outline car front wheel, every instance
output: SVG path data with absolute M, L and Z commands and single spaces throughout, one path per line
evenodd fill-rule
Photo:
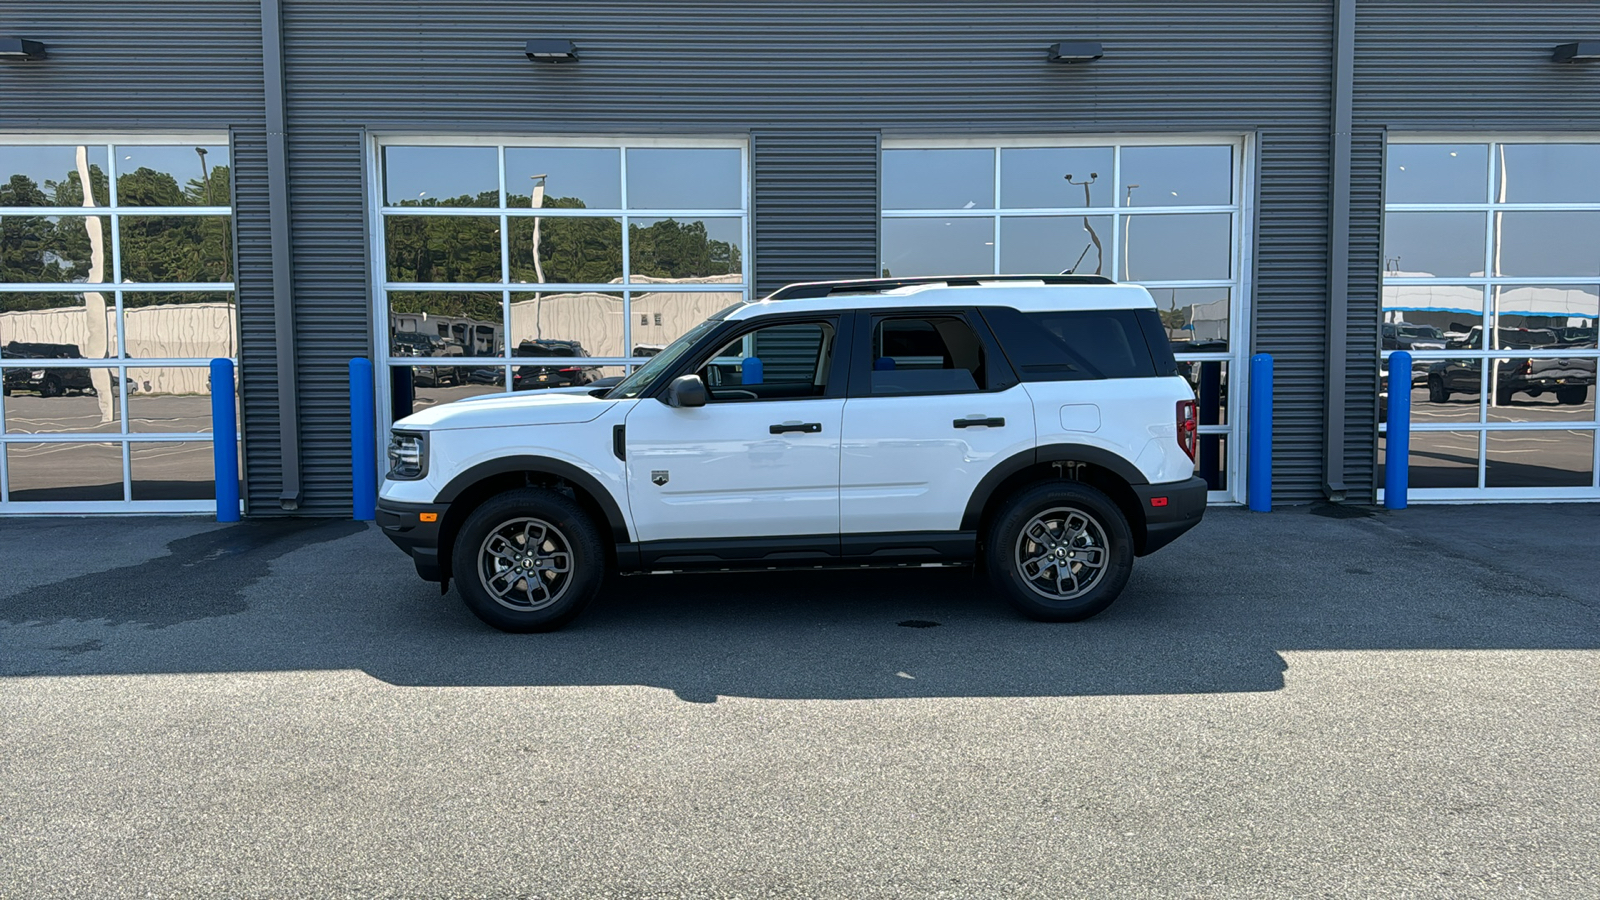
M 1429 401 L 1433 403 L 1444 403 L 1448 401 L 1451 393 L 1446 387 L 1442 377 L 1438 376 L 1431 376 L 1428 381 L 1428 389 Z
M 487 624 L 508 632 L 537 632 L 557 629 L 575 617 L 598 591 L 603 581 L 606 557 L 599 532 L 584 509 L 570 497 L 549 489 L 525 488 L 494 496 L 470 514 L 455 539 L 452 557 L 454 579 L 468 608 Z
M 992 582 L 1003 589 L 1011 603 L 1023 614 L 1044 621 L 1082 621 L 1102 611 L 1120 595 L 1131 573 L 1134 553 L 1132 535 L 1125 517 L 1104 493 L 1086 484 L 1065 481 L 1042 484 L 1024 490 L 1005 504 L 985 534 L 987 565 Z
M 1586 401 L 1589 390 L 1587 386 L 1579 386 L 1575 387 L 1565 387 L 1557 389 L 1556 396 L 1558 403 L 1564 405 L 1581 405 Z

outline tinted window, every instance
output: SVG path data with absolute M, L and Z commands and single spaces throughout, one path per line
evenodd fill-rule
M 768 326 L 743 334 L 721 347 L 698 373 L 706 385 L 710 402 L 764 400 L 804 399 L 824 396 L 832 356 L 834 328 L 828 323 L 795 323 Z
M 870 381 L 872 394 L 973 393 L 984 388 L 986 379 L 982 344 L 970 325 L 956 317 L 910 317 L 879 319 L 873 327 Z
M 1151 310 L 1148 324 L 1140 319 L 1144 310 L 1065 311 L 1026 313 L 1007 308 L 984 309 L 984 316 L 1024 381 L 1057 381 L 1156 376 L 1173 372 L 1170 348 L 1162 341 L 1163 358 L 1161 367 L 1153 359 L 1147 332 L 1153 330 L 1159 335 L 1160 323 Z

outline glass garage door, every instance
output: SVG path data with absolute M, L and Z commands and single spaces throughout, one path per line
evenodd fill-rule
M 1382 349 L 1385 373 L 1389 354 L 1402 349 L 1412 353 L 1410 491 L 1415 500 L 1600 499 L 1596 478 L 1596 325 L 1600 312 L 1600 139 L 1549 140 L 1392 138 L 1387 150 Z M 1387 425 L 1380 425 L 1380 452 L 1386 447 Z
M 230 152 L 221 134 L 86 140 L 0 136 L 0 419 L 0 511 L 16 514 L 51 512 L 180 512 L 213 510 L 214 496 L 209 360 L 236 357 Z
M 396 415 L 477 394 L 571 387 L 626 373 L 704 318 L 749 296 L 747 153 L 743 142 L 693 139 L 534 139 L 519 143 L 456 137 L 408 137 L 376 142 L 378 233 L 374 235 L 378 333 L 386 334 L 387 410 Z
M 1244 408 L 1241 356 L 1248 348 L 1246 223 L 1243 216 L 1245 142 L 1239 139 L 1174 136 L 1159 139 L 885 140 L 882 158 L 881 275 L 890 276 L 993 273 L 1014 274 L 1077 272 L 1145 285 L 1155 298 L 1182 370 L 1194 385 L 1200 404 L 1200 445 L 1196 471 L 1209 481 L 1213 503 L 1243 500 L 1241 433 L 1230 411 Z

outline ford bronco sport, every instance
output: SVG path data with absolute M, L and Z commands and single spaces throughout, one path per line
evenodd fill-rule
M 597 593 L 607 573 L 921 565 L 980 565 L 1021 613 L 1043 620 L 1081 620 L 1106 608 L 1127 584 L 1134 558 L 1160 549 L 1200 521 L 1208 487 L 1194 472 L 1196 413 L 1192 388 L 1181 378 L 1150 294 L 1094 275 L 946 277 L 797 284 L 713 314 L 614 386 L 473 398 L 421 411 L 394 424 L 377 516 L 388 537 L 411 555 L 420 576 L 447 588 L 452 577 L 470 610 L 490 625 L 509 631 L 547 631 L 568 622 Z

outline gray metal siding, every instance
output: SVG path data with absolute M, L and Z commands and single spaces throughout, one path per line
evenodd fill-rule
M 879 139 L 877 131 L 801 131 L 756 131 L 752 136 L 752 211 L 754 238 L 755 285 L 758 294 L 766 294 L 791 282 L 874 277 L 878 269 L 878 191 Z
M 1349 427 L 1348 470 L 1352 488 L 1364 476 L 1370 494 L 1375 461 L 1376 397 L 1370 386 L 1377 380 L 1378 324 L 1381 317 L 1381 244 L 1384 138 L 1386 132 L 1443 131 L 1485 134 L 1600 132 L 1600 65 L 1551 63 L 1550 54 L 1556 44 L 1600 36 L 1600 5 L 1591 0 L 1541 0 L 1537 4 L 1506 0 L 1394 0 L 1362 3 L 1358 6 L 1354 110 L 1356 136 L 1351 259 Z M 1365 279 L 1366 289 L 1357 293 L 1358 278 Z
M 269 514 L 280 511 L 277 495 L 282 480 L 275 320 L 273 303 L 272 248 L 268 203 L 266 132 L 263 126 L 235 128 L 232 137 L 234 167 L 238 295 L 251 300 L 239 304 L 241 395 L 241 428 L 245 436 L 245 482 L 242 489 L 252 515 Z
M 844 182 L 869 188 L 863 167 L 867 135 L 1021 135 L 1192 132 L 1261 135 L 1260 237 L 1253 266 L 1258 348 L 1278 356 L 1277 496 L 1285 501 L 1320 497 L 1327 225 L 1330 7 L 1314 0 L 1255 0 L 1201 8 L 1186 0 L 1111 5 L 1097 2 L 837 2 L 783 5 L 685 0 L 594 5 L 573 0 L 513 6 L 477 0 L 396 10 L 392 2 L 286 0 L 284 8 L 301 337 L 307 509 L 334 512 L 347 500 L 347 427 L 334 411 L 344 359 L 362 350 L 368 314 L 362 234 L 362 127 L 378 132 L 541 134 L 754 134 L 753 180 L 758 284 L 764 289 L 794 279 L 873 273 L 864 196 L 804 195 L 832 169 Z M 570 37 L 582 56 L 576 65 L 534 65 L 520 51 L 525 38 Z M 1072 37 L 1102 40 L 1106 57 L 1090 65 L 1047 65 L 1047 44 Z

